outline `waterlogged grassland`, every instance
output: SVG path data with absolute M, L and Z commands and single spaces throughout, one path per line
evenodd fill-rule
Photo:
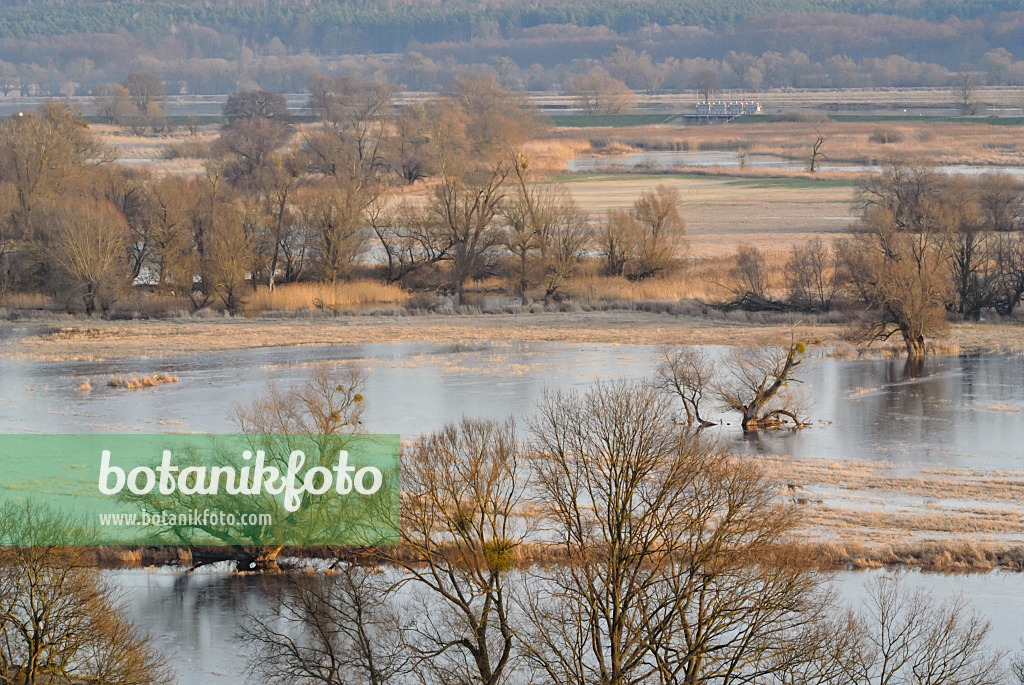
M 757 315 L 748 317 L 742 313 L 712 318 L 639 311 L 562 311 L 530 314 L 481 314 L 402 316 L 395 315 L 327 316 L 293 319 L 255 319 L 233 318 L 117 321 L 91 320 L 86 323 L 53 322 L 49 325 L 0 322 L 0 358 L 45 361 L 103 360 L 162 357 L 207 352 L 274 347 L 426 340 L 509 340 L 648 345 L 668 344 L 751 345 L 766 342 L 783 345 L 795 338 L 818 341 L 822 345 L 848 349 L 843 337 L 845 326 L 782 319 L 773 321 Z M 969 351 L 1016 351 L 1024 349 L 1024 331 L 1019 324 L 954 324 L 942 344 L 944 350 Z M 869 354 L 899 356 L 899 346 L 879 347 L 870 349 Z

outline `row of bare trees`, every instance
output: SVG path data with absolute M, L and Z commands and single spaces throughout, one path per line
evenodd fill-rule
M 297 130 L 281 94 L 260 90 L 235 93 L 224 106 L 225 124 L 200 177 L 158 176 L 116 165 L 68 105 L 47 102 L 38 112 L 8 118 L 0 129 L 0 290 L 47 291 L 90 313 L 107 309 L 128 291 L 142 287 L 189 300 L 197 310 L 219 300 L 229 312 L 239 311 L 249 290 L 302 280 L 335 281 L 352 277 L 376 260 L 382 280 L 438 289 L 461 301 L 469 279 L 504 274 L 525 303 L 528 289 L 539 288 L 544 301 L 552 299 L 588 253 L 600 253 L 607 273 L 637 279 L 666 271 L 678 263 L 685 233 L 677 192 L 664 187 L 642 195 L 629 211 L 612 211 L 596 228 L 561 185 L 546 182 L 525 157 L 522 146 L 537 129 L 534 114 L 523 98 L 488 79 L 459 79 L 436 100 L 394 112 L 392 87 L 378 83 L 313 76 L 309 105 L 321 114 L 321 126 Z M 426 203 L 401 200 L 400 187 L 430 177 Z
M 869 178 L 860 189 L 863 214 L 852 238 L 829 245 L 818 239 L 793 247 L 785 264 L 785 297 L 773 298 L 774 270 L 766 254 L 751 246 L 740 247 L 732 268 L 731 307 L 767 310 L 829 311 L 841 298 L 861 311 L 853 338 L 866 342 L 896 338 L 905 344 L 909 357 L 916 358 L 924 354 L 926 340 L 941 332 L 952 315 L 976 321 L 989 312 L 1002 316 L 1012 315 L 1024 297 L 1024 194 L 1019 183 L 1008 175 L 990 174 L 974 178 L 944 175 L 929 167 L 895 162 L 883 173 Z
M 1005 681 L 1003 654 L 988 645 L 989 625 L 960 602 L 936 604 L 889 575 L 872 582 L 863 606 L 843 609 L 807 552 L 793 543 L 800 509 L 780 502 L 777 487 L 753 461 L 735 458 L 678 420 L 672 396 L 653 384 L 615 381 L 581 392 L 549 392 L 525 429 L 511 421 L 462 419 L 420 439 L 402 457 L 401 545 L 340 558 L 329 573 L 299 575 L 279 585 L 268 610 L 250 614 L 238 634 L 248 649 L 253 679 L 296 684 L 405 683 L 695 684 L 700 683 L 917 683 L 986 685 Z

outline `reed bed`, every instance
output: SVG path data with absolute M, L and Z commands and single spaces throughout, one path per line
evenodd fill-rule
M 714 286 L 704 281 L 678 274 L 662 278 L 647 279 L 640 281 L 631 281 L 621 277 L 597 276 L 584 276 L 573 279 L 566 284 L 565 289 L 572 299 L 590 303 L 601 301 L 668 301 L 677 302 L 684 299 L 702 299 L 708 296 L 710 290 L 714 290 Z
M 952 574 L 987 572 L 997 569 L 1008 571 L 1024 571 L 1024 545 L 1019 543 L 971 542 L 950 540 L 870 545 L 859 542 L 782 543 L 778 547 L 794 552 L 807 551 L 822 571 L 863 570 L 886 568 L 914 568 L 929 572 Z M 94 564 L 102 568 L 133 568 L 153 566 L 192 567 L 204 553 L 204 548 L 164 546 L 134 547 L 98 546 L 92 549 Z M 289 563 L 289 560 L 338 559 L 351 562 L 381 563 L 366 547 L 353 548 L 317 546 L 285 546 L 277 558 L 283 567 L 309 573 L 308 565 Z M 553 567 L 567 562 L 563 547 L 556 545 L 528 542 L 516 547 L 511 563 L 514 568 Z
M 247 313 L 259 313 L 269 311 L 293 311 L 303 309 L 321 309 L 335 311 L 359 308 L 374 305 L 403 305 L 411 296 L 398 285 L 386 284 L 371 280 L 354 280 L 334 283 L 308 283 L 290 284 L 279 286 L 272 290 L 262 287 L 247 300 L 245 308 Z
M 46 295 L 38 293 L 9 293 L 0 296 L 0 307 L 15 309 L 50 309 L 52 306 L 52 298 Z
M 175 383 L 179 381 L 179 377 L 166 373 L 155 373 L 150 376 L 133 376 L 115 375 L 111 376 L 107 383 L 109 387 L 129 389 L 138 389 L 154 387 L 164 384 L 171 383 Z

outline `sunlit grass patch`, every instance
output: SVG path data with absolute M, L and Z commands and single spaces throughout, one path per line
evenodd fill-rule
M 357 308 L 372 305 L 399 305 L 405 303 L 410 294 L 397 285 L 386 284 L 371 280 L 354 280 L 334 283 L 308 283 L 290 284 L 279 286 L 272 290 L 263 286 L 246 301 L 246 312 L 257 313 L 267 311 L 292 311 L 305 308 L 314 309 L 322 309 L 331 311 Z

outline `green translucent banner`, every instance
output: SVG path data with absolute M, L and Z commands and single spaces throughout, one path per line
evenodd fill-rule
M 207 545 L 395 545 L 398 538 L 400 437 L 396 435 L 245 435 L 117 434 L 35 435 L 0 435 L 0 544 Z

